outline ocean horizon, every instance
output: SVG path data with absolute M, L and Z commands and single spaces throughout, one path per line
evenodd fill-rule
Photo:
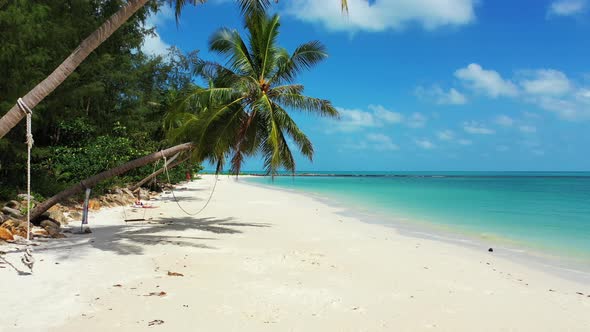
M 454 237 L 493 244 L 542 259 L 547 258 L 566 266 L 574 266 L 590 272 L 590 172 L 381 172 L 298 172 L 296 176 L 260 177 L 247 178 L 248 182 L 297 191 L 328 199 L 346 207 L 352 211 L 366 215 L 385 224 L 414 227 L 444 233 Z M 243 172 L 247 174 L 261 174 L 256 172 Z

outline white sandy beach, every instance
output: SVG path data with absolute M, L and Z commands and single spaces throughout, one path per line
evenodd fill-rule
M 227 177 L 220 177 L 211 204 L 197 217 L 186 216 L 167 195 L 154 202 L 159 208 L 146 211 L 149 222 L 124 223 L 122 208 L 105 209 L 91 214 L 90 221 L 93 233 L 89 235 L 68 235 L 68 239 L 52 240 L 35 248 L 36 265 L 34 275 L 22 276 L 5 263 L 0 270 L 0 331 L 7 331 L 406 331 L 434 330 L 449 331 L 590 331 L 590 285 L 575 282 L 502 258 L 495 254 L 447 243 L 401 235 L 392 228 L 367 223 L 339 214 L 340 210 L 303 195 L 250 185 Z M 199 210 L 207 196 L 214 177 L 205 175 L 204 180 L 194 182 L 177 191 L 183 207 L 190 211 Z M 14 247 L 3 245 L 0 250 L 7 251 L 6 260 L 21 269 L 20 253 L 13 253 Z M 170 271 L 184 276 L 168 276 Z M 129 217 L 142 217 L 142 211 Z

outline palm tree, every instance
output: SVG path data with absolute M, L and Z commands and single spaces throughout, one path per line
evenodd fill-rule
M 22 98 L 25 104 L 32 109 L 59 86 L 86 58 L 95 49 L 99 46 L 107 39 L 137 11 L 151 0 L 129 0 L 126 5 L 113 15 L 102 25 L 82 42 L 48 77 L 38 84 Z M 25 115 L 20 109 L 17 103 L 0 119 L 0 138 L 4 137 L 7 133 L 23 119 Z M 271 0 L 236 0 L 244 14 L 263 11 L 269 6 Z M 191 4 L 195 5 L 206 2 L 206 0 L 165 0 L 175 7 L 177 21 L 180 16 L 182 8 L 187 4 Z M 347 0 L 342 0 L 342 9 L 347 11 Z
M 273 176 L 282 168 L 293 172 L 295 168 L 295 161 L 290 147 L 295 147 L 305 156 L 312 160 L 314 151 L 311 141 L 299 128 L 287 110 L 306 111 L 322 116 L 337 117 L 338 113 L 329 101 L 303 95 L 304 86 L 294 83 L 299 73 L 312 67 L 327 57 L 324 46 L 318 41 L 307 42 L 297 47 L 291 54 L 276 44 L 280 25 L 278 15 L 255 14 L 246 17 L 247 40 L 243 39 L 237 31 L 224 28 L 213 34 L 209 43 L 210 50 L 219 54 L 227 60 L 226 65 L 203 61 L 200 67 L 200 73 L 210 84 L 209 88 L 197 88 L 183 101 L 181 110 L 167 116 L 168 130 L 173 140 L 189 140 L 194 142 L 197 160 L 210 160 L 221 164 L 226 157 L 231 157 L 231 171 L 238 175 L 245 157 L 261 153 L 267 173 Z

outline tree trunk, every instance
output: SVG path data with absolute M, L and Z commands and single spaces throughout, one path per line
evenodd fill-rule
M 126 163 L 122 165 L 103 172 L 86 179 L 75 185 L 57 194 L 38 205 L 31 213 L 31 221 L 37 218 L 54 205 L 67 198 L 88 188 L 92 187 L 102 181 L 122 174 L 128 171 L 151 163 L 164 157 L 162 156 L 169 157 L 180 152 L 188 150 L 193 147 L 193 143 L 184 143 L 143 157 Z
M 143 185 L 151 180 L 161 174 L 166 170 L 163 166 L 162 168 L 154 172 L 145 178 L 133 185 L 128 187 L 129 190 L 134 191 L 141 187 Z M 166 166 L 169 170 L 181 164 L 190 158 L 187 157 L 179 161 L 174 163 L 169 163 L 173 160 L 169 160 Z
M 22 98 L 25 104 L 32 109 L 48 95 L 56 89 L 83 61 L 89 54 L 107 39 L 138 10 L 144 6 L 148 0 L 129 0 L 127 4 L 114 14 L 104 23 L 81 43 L 48 77 L 36 86 Z M 4 137 L 8 132 L 20 122 L 25 115 L 16 103 L 0 120 L 0 138 Z

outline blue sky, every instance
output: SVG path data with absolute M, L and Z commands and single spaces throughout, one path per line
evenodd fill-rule
M 339 0 L 284 0 L 271 8 L 282 16 L 280 44 L 290 50 L 303 42 L 318 39 L 327 46 L 330 57 L 313 70 L 300 76 L 300 82 L 306 86 L 306 94 L 331 100 L 341 111 L 342 120 L 334 121 L 295 113 L 294 117 L 314 143 L 316 154 L 313 164 L 298 156 L 298 170 L 418 170 L 590 170 L 590 130 L 590 0 L 371 0 L 349 0 L 350 14 L 344 17 L 339 10 Z M 159 54 L 172 44 L 185 51 L 199 49 L 203 58 L 222 60 L 207 52 L 207 39 L 219 26 L 241 29 L 242 21 L 234 1 L 211 0 L 203 6 L 186 8 L 177 27 L 171 10 L 165 9 L 150 20 L 158 34 L 145 43 L 144 51 Z M 244 169 L 260 169 L 261 162 L 255 158 L 249 161 Z

